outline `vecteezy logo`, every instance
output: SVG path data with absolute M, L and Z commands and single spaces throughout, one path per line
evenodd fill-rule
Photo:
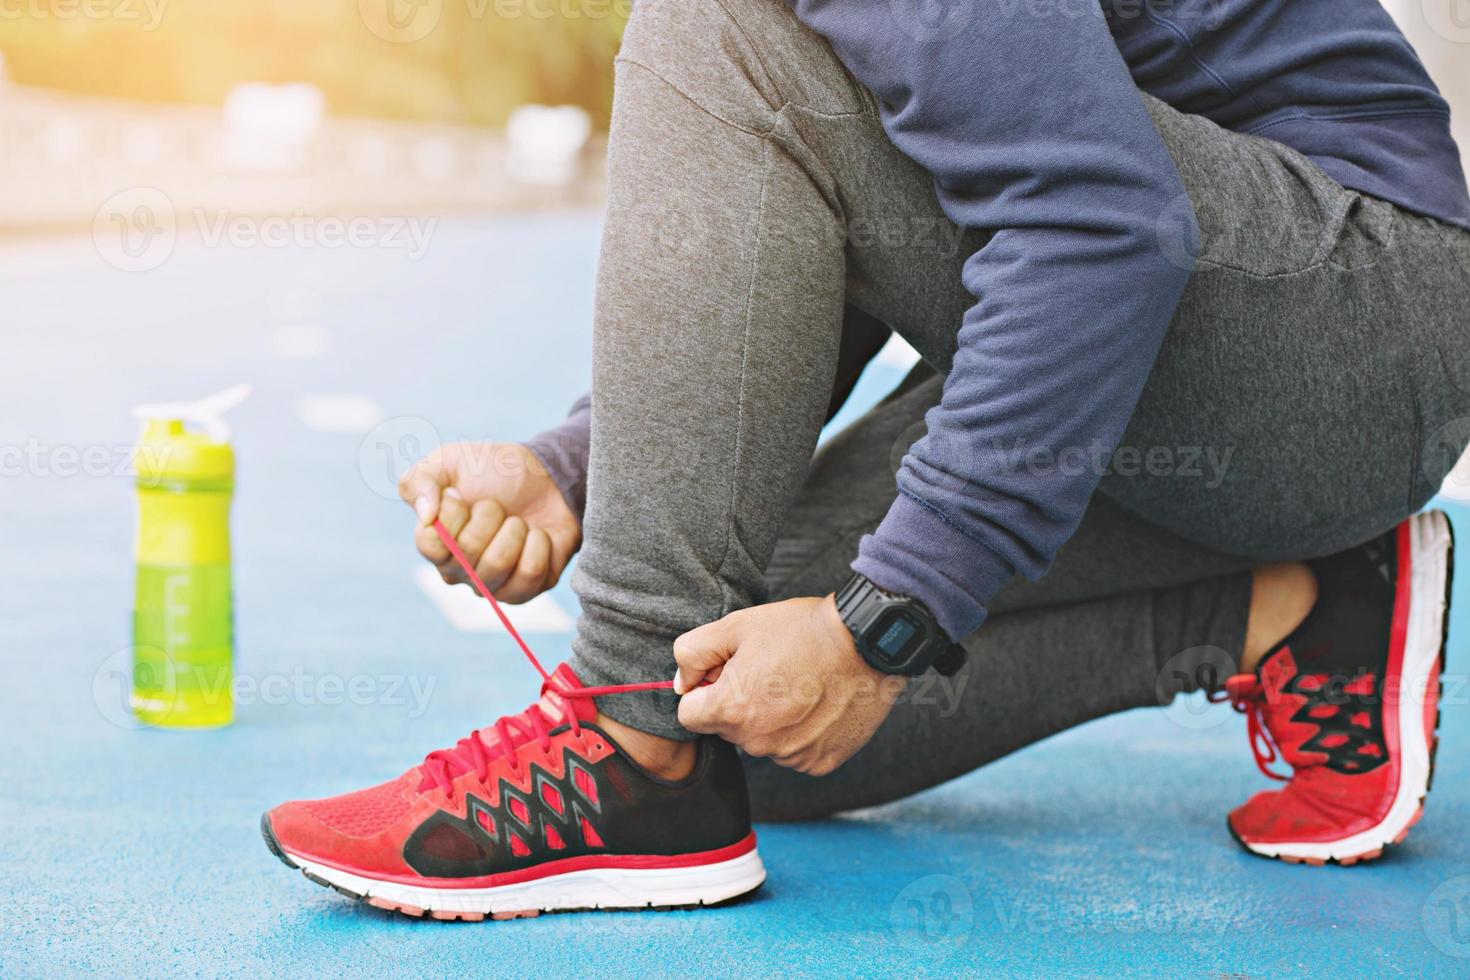
M 134 687 L 137 682 L 149 689 L 151 697 L 160 705 L 167 704 L 175 697 L 174 677 L 167 655 L 154 647 L 125 647 L 114 652 L 99 665 L 93 676 L 92 689 L 94 704 L 104 720 L 118 727 L 132 729 L 149 727 L 134 715 Z M 138 657 L 140 651 L 146 654 Z
M 1169 658 L 1156 676 L 1156 695 L 1168 718 L 1174 723 L 1186 729 L 1199 730 L 1213 728 L 1232 717 L 1231 709 L 1227 705 L 1208 701 L 1200 694 L 1220 690 L 1228 678 L 1237 672 L 1236 662 L 1224 649 L 1213 646 L 1198 646 L 1183 650 Z M 1197 692 L 1192 696 L 1179 696 L 1184 692 Z
M 975 16 L 980 0 L 889 0 L 890 13 L 899 28 L 918 41 L 929 41 L 953 38 L 968 28 Z
M 1460 44 L 1470 43 L 1470 0 L 1421 0 L 1421 5 L 1427 24 L 1436 35 L 1450 42 Z
M 1436 948 L 1447 955 L 1458 958 L 1470 957 L 1470 875 L 1458 875 L 1443 882 L 1430 893 L 1421 910 L 1422 923 L 1426 935 Z
M 359 15 L 369 31 L 382 40 L 392 43 L 412 43 L 421 40 L 434 30 L 442 16 L 443 0 L 358 0 Z
M 925 437 L 928 431 L 926 421 L 920 420 L 904 429 L 892 446 L 890 452 L 890 469 L 892 474 L 896 476 L 902 468 L 903 462 L 914 444 Z
M 890 924 L 900 941 L 910 949 L 921 950 L 942 946 L 955 946 L 967 940 L 974 926 L 974 902 L 972 892 L 959 878 L 949 875 L 930 875 L 915 880 L 899 892 L 890 906 Z
M 1470 443 L 1470 417 L 1459 417 L 1452 419 L 1428 433 L 1420 450 L 1420 463 L 1426 483 L 1452 499 L 1470 502 L 1470 453 L 1465 452 Z
M 400 499 L 397 487 L 399 478 L 406 470 L 440 445 L 441 440 L 435 427 L 426 419 L 414 416 L 400 416 L 385 420 L 366 434 L 359 446 L 358 456 L 359 472 L 365 484 L 377 495 L 393 501 Z
M 93 243 L 99 254 L 109 265 L 126 272 L 141 272 L 158 268 L 172 255 L 177 239 L 177 218 L 172 202 L 161 190 L 151 187 L 135 187 L 121 191 L 107 199 L 95 214 L 92 229 Z
M 1179 269 L 1191 270 L 1202 251 L 1202 234 L 1192 205 L 1186 193 L 1172 199 L 1159 215 L 1155 224 L 1156 238 L 1159 249 L 1164 258 Z

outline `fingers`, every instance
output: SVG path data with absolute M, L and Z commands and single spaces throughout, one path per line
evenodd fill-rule
M 446 489 L 440 499 L 438 518 L 453 539 L 457 539 L 470 520 L 471 509 L 453 488 Z M 420 525 L 415 532 L 415 545 L 420 554 L 440 568 L 441 576 L 448 580 L 446 563 L 453 564 L 450 553 L 433 527 Z
M 452 480 L 448 469 L 446 457 L 441 449 L 436 449 L 403 474 L 398 483 L 399 496 L 414 508 L 419 520 L 420 527 L 427 528 L 439 514 L 444 490 Z
M 519 603 L 527 601 L 549 587 L 552 565 L 552 545 L 549 535 L 542 529 L 536 528 L 529 531 L 513 572 L 496 593 L 499 600 L 510 603 Z
M 712 684 L 694 689 L 682 695 L 679 702 L 677 714 L 680 724 L 690 731 L 702 734 L 726 735 L 729 725 L 725 713 L 720 685 Z
M 505 514 L 503 507 L 497 501 L 487 499 L 477 501 L 469 508 L 468 519 L 453 538 L 473 567 L 477 567 L 483 555 L 503 525 Z M 441 576 L 448 582 L 453 583 L 469 582 L 468 577 L 453 557 L 445 548 L 446 559 L 440 563 Z M 449 509 L 458 493 L 453 487 L 446 491 L 444 507 Z M 455 517 L 460 517 L 456 508 Z
M 683 634 L 674 641 L 674 654 L 678 669 L 674 681 L 675 693 L 683 695 L 687 692 L 693 692 L 709 673 L 729 660 L 739 645 L 743 620 L 741 612 L 737 612 Z
M 722 675 L 724 666 L 739 649 L 745 618 L 738 612 L 684 634 L 674 641 L 674 653 L 678 669 L 674 681 L 674 691 L 681 696 L 678 711 L 679 722 L 691 731 L 707 734 L 729 735 L 740 727 L 741 719 L 732 716 L 738 693 L 729 684 L 711 683 L 701 686 L 701 682 L 717 680 Z
M 488 588 L 499 598 L 501 588 L 514 573 L 526 544 L 529 532 L 526 522 L 521 517 L 513 516 L 504 520 L 499 529 L 476 564 L 476 572 Z

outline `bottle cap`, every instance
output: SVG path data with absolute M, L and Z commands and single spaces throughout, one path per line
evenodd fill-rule
M 234 455 L 229 440 L 231 432 L 223 417 L 225 412 L 241 403 L 251 393 L 249 384 L 239 384 L 192 402 L 146 404 L 134 407 L 132 415 L 144 423 L 135 455 L 136 470 L 140 483 L 153 484 L 175 480 L 229 480 L 233 477 Z

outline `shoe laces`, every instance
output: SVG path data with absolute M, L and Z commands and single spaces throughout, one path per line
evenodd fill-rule
M 437 786 L 452 800 L 454 796 L 454 779 L 473 770 L 481 783 L 488 781 L 490 765 L 497 759 L 505 759 L 513 776 L 519 776 L 517 751 L 534 740 L 544 752 L 551 749 L 551 732 L 566 722 L 574 736 L 580 734 L 581 727 L 575 711 L 570 707 L 558 718 L 548 715 L 543 708 L 546 692 L 551 691 L 565 699 L 588 699 L 600 696 L 673 688 L 672 680 L 592 687 L 571 685 L 562 676 L 549 673 L 531 650 L 453 537 L 437 518 L 432 527 L 477 591 L 488 601 L 502 625 L 543 680 L 543 700 L 516 715 L 502 717 L 493 725 L 494 741 L 487 744 L 480 730 L 457 742 L 456 747 L 430 752 L 420 767 L 424 777 L 420 784 L 420 791 Z
M 1268 703 L 1267 695 L 1258 675 L 1253 673 L 1243 673 L 1228 677 L 1221 691 L 1210 693 L 1207 697 L 1213 703 L 1229 702 L 1232 708 L 1246 715 L 1248 737 L 1258 769 L 1268 778 L 1285 782 L 1291 778 L 1290 774 L 1281 774 L 1272 769 L 1272 765 L 1282 758 L 1281 752 L 1264 721 L 1264 712 Z
M 440 788 L 451 801 L 454 797 L 454 780 L 465 773 L 473 771 L 481 784 L 488 784 L 491 764 L 498 759 L 504 759 L 512 778 L 519 778 L 518 749 L 534 741 L 544 754 L 552 749 L 551 732 L 563 724 L 568 724 L 573 737 L 580 735 L 581 725 L 573 710 L 567 710 L 562 718 L 550 717 L 542 706 L 543 702 L 537 702 L 518 714 L 505 716 L 496 721 L 491 729 L 474 731 L 467 737 L 459 740 L 453 748 L 433 751 L 426 756 L 420 768 L 424 775 L 419 789 Z M 543 687 L 543 693 L 555 683 L 549 679 Z M 490 731 L 493 737 L 487 742 L 483 731 Z M 556 691 L 570 696 L 577 692 L 565 692 L 559 686 Z

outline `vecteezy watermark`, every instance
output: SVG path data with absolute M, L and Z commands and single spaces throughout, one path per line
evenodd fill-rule
M 169 0 L 0 0 L 0 22 L 28 20 L 66 22 L 89 21 L 110 21 L 122 23 L 136 23 L 144 31 L 155 31 L 163 20 Z
M 1240 671 L 1236 659 L 1222 648 L 1204 645 L 1184 649 L 1169 658 L 1155 677 L 1156 696 L 1167 717 L 1181 727 L 1193 730 L 1213 729 L 1232 716 L 1225 682 Z M 1384 678 L 1371 690 L 1363 690 L 1358 675 L 1320 672 L 1311 687 L 1311 705 L 1370 710 L 1385 705 L 1407 706 L 1401 709 L 1420 714 L 1432 694 L 1441 708 L 1469 703 L 1470 675 L 1452 672 L 1435 677 L 1419 677 L 1407 682 L 1399 675 Z M 1306 696 L 1287 690 L 1265 687 L 1260 695 L 1268 705 L 1277 706 L 1284 698 L 1299 697 L 1304 704 Z
M 943 460 L 947 472 L 957 477 L 973 478 L 985 473 L 1023 474 L 1029 477 L 1058 476 L 1073 478 L 1091 474 L 1101 480 L 1104 476 L 1170 478 L 1200 481 L 1204 489 L 1215 490 L 1223 484 L 1235 453 L 1235 446 L 1167 445 L 1138 446 L 1124 445 L 1111 449 L 1099 444 L 1080 446 L 1055 446 L 1029 442 L 1019 437 L 1007 443 L 996 439 L 987 446 L 974 444 L 966 432 L 947 430 L 931 432 L 922 420 L 906 428 L 894 442 L 890 454 L 891 470 L 897 474 L 910 450 L 923 439 L 928 458 Z
M 219 212 L 211 214 L 197 208 L 193 213 L 202 240 L 208 248 L 223 244 L 238 248 L 328 248 L 382 249 L 402 251 L 411 262 L 421 259 L 427 252 L 438 219 L 407 216 L 321 216 L 299 211 L 292 214 L 260 217 Z
M 1426 936 L 1435 947 L 1447 955 L 1457 958 L 1470 958 L 1470 875 L 1463 874 L 1449 878 L 1438 885 L 1427 897 L 1421 908 L 1421 921 Z
M 1124 935 L 1151 934 L 1181 937 L 1186 933 L 1202 936 L 1219 936 L 1236 927 L 1225 917 L 1190 915 L 1174 903 L 1118 903 L 1107 918 L 1098 919 L 1093 902 L 1083 899 L 1083 908 L 1074 913 L 1070 903 L 1049 889 L 1045 892 L 992 892 L 981 904 L 993 913 L 1001 934 L 1008 936 L 1037 936 L 1074 931 L 1077 927 L 1074 916 L 1080 913 L 1086 916 L 1086 930 L 1089 935 Z M 988 929 L 988 923 L 982 923 L 981 928 Z
M 1420 6 L 1430 30 L 1444 40 L 1458 44 L 1470 44 L 1470 0 L 1420 0 Z
M 46 896 L 42 894 L 13 896 L 0 915 L 0 926 L 15 926 L 21 923 L 47 922 L 45 943 L 55 942 L 68 950 L 91 949 L 111 953 L 124 945 L 141 942 L 153 946 L 176 938 L 178 934 L 177 914 L 163 903 L 131 900 L 111 888 L 105 893 Z
M 365 485 L 375 494 L 385 499 L 399 501 L 398 483 L 403 474 L 441 444 L 439 433 L 429 420 L 416 416 L 398 416 L 384 421 L 368 432 L 359 444 L 358 455 L 359 473 Z
M 269 248 L 374 249 L 402 252 L 410 262 L 426 255 L 439 219 L 413 216 L 353 216 L 315 215 L 300 209 L 290 214 L 260 216 L 194 207 L 181 215 L 169 197 L 157 187 L 135 187 L 119 192 L 106 200 L 94 216 L 92 231 L 94 244 L 100 256 L 111 266 L 126 272 L 143 272 L 161 267 L 174 252 L 181 228 L 190 229 L 207 248 L 226 246 L 241 249 Z
M 889 912 L 890 927 L 900 943 L 911 951 L 922 952 L 952 949 L 967 942 L 974 928 L 975 905 L 973 892 L 962 880 L 952 875 L 935 874 L 922 877 L 906 885 L 891 902 Z
M 154 715 L 166 715 L 170 704 L 178 703 L 187 690 L 190 708 L 213 707 L 229 702 L 238 707 L 260 704 L 268 706 L 383 707 L 407 709 L 409 719 L 420 718 L 428 709 L 439 679 L 436 674 L 311 672 L 299 667 L 286 672 L 236 673 L 228 665 L 204 666 L 172 662 L 167 654 L 155 648 L 124 647 L 107 657 L 94 672 L 92 684 L 93 701 L 100 715 L 110 723 L 123 728 L 147 727 L 133 713 L 139 698 L 134 686 L 146 691 L 146 700 Z
M 632 8 L 633 0 L 358 0 L 359 16 L 366 28 L 377 38 L 390 43 L 412 43 L 422 40 L 435 30 L 443 20 L 447 4 L 463 4 L 463 17 L 472 21 L 529 19 L 541 21 L 559 19 L 571 21 L 626 20 Z
M 1232 713 L 1228 705 L 1207 700 L 1205 695 L 1221 690 L 1226 679 L 1235 674 L 1238 668 L 1235 659 L 1222 648 L 1204 644 L 1183 650 L 1169 657 L 1156 676 L 1156 697 L 1170 720 L 1186 729 L 1199 730 L 1214 728 L 1229 718 Z M 1181 696 L 1192 693 L 1196 696 Z
M 980 5 L 979 0 L 888 0 L 888 6 L 893 22 L 899 29 L 914 39 L 923 42 L 952 39 L 967 30 L 977 15 Z
M 1449 496 L 1462 501 L 1470 500 L 1470 453 L 1465 452 L 1470 443 L 1470 417 L 1457 417 L 1437 427 L 1426 435 L 1420 448 L 1420 466 L 1426 483 Z
M 178 237 L 177 216 L 171 200 L 160 189 L 149 187 L 135 187 L 118 192 L 104 201 L 94 217 L 92 228 L 93 243 L 99 254 L 109 265 L 126 272 L 146 271 L 161 266 L 173 253 Z
M 67 479 L 79 477 L 93 478 L 130 477 L 136 474 L 138 462 L 144 463 L 146 471 L 155 472 L 163 471 L 173 446 L 158 443 L 130 444 L 51 444 L 30 437 L 23 443 L 0 444 L 0 478 L 16 478 L 24 476 Z
M 360 18 L 369 31 L 382 40 L 392 43 L 411 43 L 419 41 L 428 36 L 438 24 L 443 12 L 443 0 L 358 0 L 358 9 Z
M 1099 445 L 1057 447 L 1030 444 L 1018 437 L 1007 446 L 998 442 L 992 445 L 993 451 L 1004 460 L 1006 471 L 1036 476 L 1053 475 L 1073 477 L 1091 474 L 1100 477 L 1112 474 L 1125 477 L 1144 476 L 1202 480 L 1205 489 L 1217 489 L 1223 484 L 1235 447 L 1153 445 L 1144 447 L 1123 445 L 1111 450 Z
M 755 675 L 729 671 L 721 675 L 722 690 L 730 699 L 730 703 L 761 706 L 757 713 L 789 704 L 814 705 L 830 699 L 854 705 L 865 705 L 880 701 L 887 701 L 895 708 L 905 705 L 932 711 L 940 718 L 950 718 L 959 711 L 964 694 L 969 686 L 970 671 L 963 668 L 953 676 L 944 676 L 935 671 L 904 681 L 891 677 L 874 679 L 866 675 L 853 677 L 771 674 Z M 895 683 L 903 683 L 896 696 L 888 686 Z

